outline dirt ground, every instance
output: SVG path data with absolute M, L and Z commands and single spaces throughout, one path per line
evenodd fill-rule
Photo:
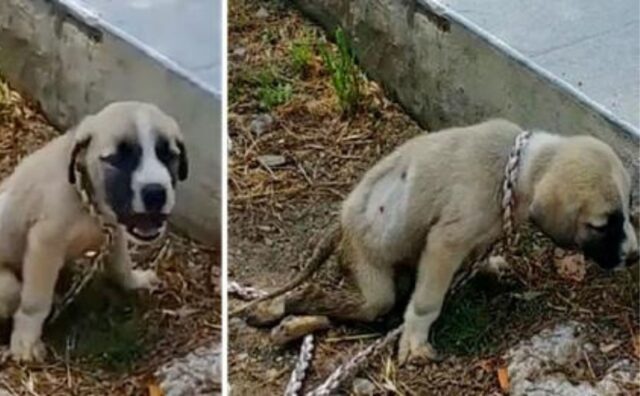
M 135 294 L 124 293 L 97 276 L 54 323 L 44 328 L 44 340 L 49 348 L 49 357 L 44 364 L 18 365 L 4 358 L 0 363 L 0 388 L 12 395 L 157 395 L 153 374 L 159 366 L 202 345 L 212 345 L 220 340 L 220 286 L 219 253 L 210 247 L 194 242 L 174 231 L 165 239 L 134 253 L 134 262 L 140 267 L 155 268 L 164 285 L 152 293 L 142 292 Z M 0 178 L 6 177 L 20 160 L 59 133 L 46 120 L 36 106 L 11 89 L 0 80 Z M 59 286 L 61 294 L 83 263 L 78 261 L 62 274 Z M 6 350 L 11 328 L 10 322 L 0 326 L 1 339 L 0 348 Z
M 229 4 L 229 122 L 230 144 L 229 279 L 267 290 L 282 284 L 298 271 L 323 229 L 335 220 L 339 204 L 367 167 L 407 139 L 421 132 L 420 128 L 371 81 L 364 84 L 360 109 L 351 117 L 341 117 L 329 75 L 318 50 L 325 40 L 323 32 L 305 19 L 287 3 L 252 0 L 231 0 Z M 639 351 L 633 349 L 638 340 L 639 296 L 637 269 L 608 275 L 589 265 L 582 277 L 572 278 L 558 270 L 558 251 L 540 235 L 524 229 L 517 248 L 507 259 L 519 276 L 497 284 L 491 279 L 475 279 L 448 302 L 433 334 L 436 347 L 447 356 L 445 361 L 420 367 L 397 367 L 393 349 L 374 358 L 356 377 L 370 381 L 375 386 L 375 394 L 424 395 L 454 394 L 483 395 L 503 392 L 497 374 L 503 366 L 502 354 L 516 343 L 553 324 L 573 319 L 587 324 L 590 341 L 597 345 L 620 345 L 595 351 L 566 375 L 572 380 L 596 381 L 603 376 L 610 363 L 626 357 L 637 364 Z M 298 354 L 299 342 L 280 348 L 269 341 L 269 329 L 250 328 L 241 319 L 230 320 L 229 376 L 233 395 L 282 394 Z M 336 367 L 386 330 L 384 326 L 339 326 L 317 335 L 317 347 L 305 388 L 310 391 Z M 301 45 L 312 53 L 300 68 L 299 54 Z M 354 392 L 350 381 L 341 389 L 345 395 Z M 231 296 L 230 311 L 242 303 Z

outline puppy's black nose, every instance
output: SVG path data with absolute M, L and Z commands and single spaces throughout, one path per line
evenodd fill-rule
M 640 255 L 639 251 L 636 251 L 632 252 L 626 257 L 625 262 L 626 266 L 632 266 L 639 262 L 640 260 Z
M 141 193 L 143 201 L 146 211 L 151 212 L 161 212 L 166 202 L 166 191 L 164 186 L 158 183 L 154 183 L 143 186 Z

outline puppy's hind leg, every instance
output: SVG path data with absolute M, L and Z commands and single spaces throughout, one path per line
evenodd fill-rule
M 43 360 L 46 352 L 44 345 L 41 340 L 42 326 L 51 309 L 56 281 L 60 270 L 64 263 L 64 244 L 59 238 L 59 226 L 44 223 L 35 225 L 28 235 L 28 245 L 23 264 L 23 282 L 19 307 L 15 313 L 10 345 L 11 354 L 14 360 L 22 361 Z
M 4 268 L 0 268 L 0 320 L 11 318 L 17 309 L 20 302 L 20 298 L 21 284 L 15 275 L 11 270 Z
M 145 270 L 133 269 L 131 258 L 128 250 L 126 238 L 122 232 L 119 231 L 114 234 L 114 240 L 112 250 L 108 258 L 106 268 L 108 276 L 119 285 L 126 290 L 143 289 L 154 289 L 160 282 L 157 276 L 153 270 Z
M 325 315 L 340 320 L 366 322 L 370 322 L 391 310 L 395 302 L 395 288 L 393 267 L 384 263 L 374 262 L 368 259 L 364 249 L 352 242 L 347 255 L 349 261 L 348 268 L 354 280 L 358 290 L 351 291 L 339 290 L 322 290 L 313 284 L 302 291 L 288 296 L 285 302 L 285 312 L 292 314 Z

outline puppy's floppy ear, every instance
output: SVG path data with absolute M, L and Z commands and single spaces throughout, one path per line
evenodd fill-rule
M 532 202 L 529 208 L 529 217 L 531 221 L 539 227 L 541 231 L 553 239 L 558 245 L 565 246 L 569 246 L 574 244 L 576 235 L 579 210 L 579 203 L 569 197 L 566 193 L 562 186 L 555 183 L 548 178 L 544 178 L 536 188 Z
M 91 140 L 91 136 L 88 135 L 82 138 L 82 140 L 77 140 L 75 141 L 71 151 L 68 168 L 68 179 L 71 184 L 75 184 L 76 180 L 75 169 L 78 155 L 87 148 Z
M 184 143 L 180 140 L 177 140 L 176 144 L 177 144 L 179 151 L 178 177 L 180 181 L 184 181 L 188 175 L 188 160 L 186 151 Z
M 74 142 L 71 151 L 68 168 L 68 179 L 71 184 L 75 184 L 76 180 L 75 173 L 75 167 L 78 159 L 78 155 L 85 150 L 90 145 L 93 129 L 92 124 L 95 116 L 87 116 L 71 131 L 68 133 L 72 133 Z

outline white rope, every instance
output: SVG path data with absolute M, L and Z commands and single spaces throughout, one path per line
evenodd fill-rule
M 384 337 L 377 340 L 361 351 L 348 361 L 340 366 L 319 386 L 311 392 L 307 393 L 306 396 L 327 396 L 332 395 L 342 382 L 356 372 L 361 366 L 365 362 L 372 356 L 378 353 L 394 341 L 401 333 L 403 329 L 402 325 L 391 331 Z
M 505 167 L 502 188 L 502 195 L 500 200 L 502 213 L 502 241 L 497 243 L 484 255 L 477 260 L 469 264 L 467 268 L 457 273 L 454 278 L 448 292 L 448 295 L 454 294 L 468 281 L 475 276 L 480 269 L 483 260 L 491 254 L 505 254 L 508 249 L 514 244 L 514 231 L 515 227 L 514 220 L 516 201 L 515 193 L 522 155 L 531 135 L 531 131 L 522 131 L 516 138 L 511 150 Z
M 304 338 L 301 346 L 300 351 L 296 365 L 292 372 L 284 394 L 286 396 L 298 396 L 300 391 L 302 390 L 302 386 L 307 373 L 307 369 L 309 368 L 312 357 L 314 346 L 314 339 L 313 334 L 307 334 Z
M 284 396 L 298 396 L 301 390 L 311 361 L 313 356 L 314 342 L 314 338 L 313 334 L 309 334 L 304 337 L 300 350 L 295 368 L 292 372 L 288 383 L 285 389 Z M 228 293 L 233 294 L 244 300 L 252 300 L 267 294 L 265 291 L 252 287 L 242 285 L 234 281 L 229 281 L 227 287 Z
M 234 281 L 229 281 L 227 287 L 229 293 L 237 296 L 243 300 L 247 301 L 256 299 L 261 297 L 267 294 L 266 292 L 252 287 L 247 286 L 243 286 L 238 283 Z

